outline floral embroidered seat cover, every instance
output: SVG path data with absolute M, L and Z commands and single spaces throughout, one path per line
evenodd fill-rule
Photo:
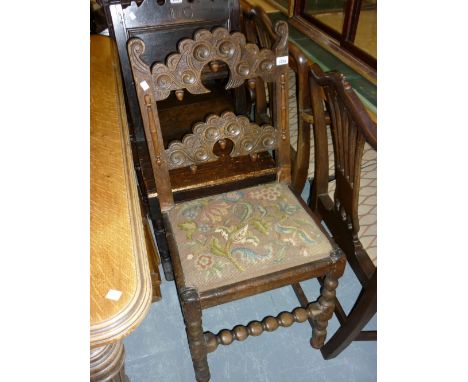
M 280 183 L 266 184 L 177 204 L 169 213 L 169 219 L 177 244 L 186 284 L 195 287 L 201 292 L 318 260 L 329 256 L 332 246 L 315 222 L 306 212 L 288 186 Z

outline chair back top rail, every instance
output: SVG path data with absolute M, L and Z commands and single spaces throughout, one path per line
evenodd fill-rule
M 281 67 L 276 65 L 276 50 L 260 49 L 254 44 L 246 43 L 245 36 L 238 32 L 230 33 L 226 28 L 217 28 L 212 32 L 201 29 L 195 33 L 194 39 L 184 39 L 178 45 L 178 52 L 168 56 L 165 63 L 155 63 L 150 71 L 148 65 L 140 59 L 145 50 L 145 43 L 139 39 L 132 39 L 127 43 L 133 68 L 147 74 L 151 73 L 154 83 L 154 95 L 156 101 L 164 100 L 169 96 L 171 91 L 185 89 L 193 94 L 201 94 L 210 92 L 202 83 L 201 76 L 203 68 L 208 64 L 214 61 L 223 61 L 229 66 L 230 74 L 226 89 L 239 87 L 246 80 L 259 77 L 270 83 L 279 75 Z M 287 39 L 287 30 L 282 25 L 288 26 L 285 22 L 279 25 L 280 30 L 277 46 L 286 45 Z

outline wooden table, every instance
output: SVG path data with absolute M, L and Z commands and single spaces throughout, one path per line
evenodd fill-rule
M 107 381 L 118 382 L 127 380 L 124 371 L 124 350 L 122 339 L 134 330 L 145 317 L 150 307 L 152 296 L 151 276 L 148 261 L 144 227 L 132 159 L 131 149 L 120 80 L 113 42 L 110 38 L 102 36 L 91 36 L 91 84 L 91 111 L 90 154 L 91 162 L 90 197 L 91 201 L 90 238 L 90 295 L 90 359 L 90 381 Z

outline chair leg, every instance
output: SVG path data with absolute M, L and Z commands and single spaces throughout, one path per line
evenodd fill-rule
M 165 230 L 155 231 L 155 235 L 158 246 L 161 262 L 163 269 L 166 281 L 173 281 L 174 277 L 172 265 L 166 237 Z
M 210 379 L 210 373 L 207 358 L 207 350 L 202 327 L 202 314 L 198 292 L 193 288 L 186 288 L 180 293 L 181 305 L 186 327 L 186 331 L 193 364 L 197 382 L 208 382 Z
M 152 223 L 156 240 L 157 246 L 166 281 L 170 281 L 174 280 L 173 268 L 172 266 L 169 249 L 168 243 L 166 238 L 166 234 L 161 211 L 158 198 L 148 198 L 150 216 Z
M 310 343 L 312 347 L 318 349 L 322 347 L 325 341 L 327 331 L 328 321 L 332 318 L 335 306 L 336 294 L 336 290 L 338 283 L 337 277 L 332 273 L 326 276 L 321 289 L 321 295 L 316 303 L 314 303 L 314 310 L 317 309 L 317 313 L 312 315 L 313 327 Z
M 342 352 L 360 333 L 362 329 L 369 321 L 373 317 L 377 310 L 377 270 L 370 280 L 363 292 L 358 299 L 347 317 L 347 320 L 321 349 L 322 355 L 324 359 L 332 359 Z

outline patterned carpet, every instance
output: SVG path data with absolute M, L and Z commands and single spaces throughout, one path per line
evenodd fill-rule
M 359 213 L 360 228 L 359 237 L 364 248 L 374 263 L 377 264 L 377 152 L 366 143 L 364 151 L 361 169 L 361 179 L 359 203 Z M 289 73 L 289 124 L 291 140 L 291 145 L 297 150 L 297 110 L 295 73 L 290 68 Z M 329 167 L 330 175 L 333 175 L 334 170 L 333 143 L 329 132 L 328 137 Z M 311 150 L 308 174 L 309 179 L 313 178 L 314 168 L 314 147 L 313 136 L 311 133 Z M 335 188 L 335 180 L 329 183 L 329 193 L 332 198 Z

